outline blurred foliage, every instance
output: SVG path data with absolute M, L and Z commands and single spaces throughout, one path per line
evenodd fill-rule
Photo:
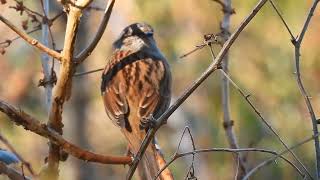
M 294 73 L 293 45 L 291 44 L 289 35 L 269 3 L 267 3 L 245 30 L 241 34 L 230 50 L 230 76 L 242 89 L 251 94 L 251 98 L 255 105 L 290 146 L 311 135 L 312 130 L 309 115 L 296 83 Z M 89 70 L 103 67 L 111 53 L 111 43 L 125 26 L 134 22 L 143 21 L 152 25 L 156 32 L 155 37 L 161 50 L 169 60 L 172 68 L 174 97 L 178 97 L 186 87 L 202 73 L 211 62 L 210 51 L 205 48 L 183 59 L 177 58 L 202 42 L 203 35 L 207 33 L 218 33 L 220 21 L 223 15 L 219 4 L 209 0 L 174 0 L 149 1 L 143 0 L 124 0 L 117 1 L 109 24 L 101 42 L 83 66 Z M 216 72 L 173 114 L 167 125 L 160 129 L 157 135 L 166 157 L 169 158 L 174 152 L 184 126 L 190 126 L 198 148 L 229 147 L 222 124 L 221 92 L 220 85 L 221 74 Z M 44 106 L 44 91 L 36 85 L 42 76 L 39 52 L 20 40 L 16 40 L 0 58 L 0 97 L 22 108 L 42 121 L 46 121 L 46 114 Z M 105 113 L 100 95 L 100 72 L 86 76 L 74 78 L 74 84 L 82 84 L 83 92 L 88 98 L 84 109 L 76 106 L 86 113 L 83 119 L 85 123 L 84 136 L 88 143 L 79 145 L 103 154 L 125 154 L 126 144 L 118 129 L 109 121 Z M 258 147 L 279 151 L 283 148 L 273 135 L 264 125 L 237 91 L 231 86 L 231 116 L 235 123 L 234 129 L 241 147 Z M 318 83 L 320 73 L 319 52 L 320 13 L 318 8 L 307 32 L 302 47 L 301 65 L 302 77 L 313 103 L 317 115 L 320 111 L 320 87 Z M 47 152 L 46 140 L 12 124 L 4 115 L 0 114 L 0 132 L 4 133 L 19 152 L 39 171 Z M 232 155 L 227 153 L 207 153 L 196 156 L 196 175 L 201 179 L 233 179 L 235 166 Z M 295 35 L 299 33 L 312 1 L 296 1 L 276 0 L 277 4 Z M 253 179 L 299 179 L 297 173 L 287 164 L 280 160 L 257 172 Z M 84 166 L 94 168 L 97 179 L 123 179 L 128 168 L 121 166 L 102 165 L 84 162 Z M 77 102 L 73 100 L 65 105 L 64 121 L 65 125 L 64 136 L 73 143 L 77 138 L 74 132 L 79 126 L 71 111 Z M 231 17 L 231 31 L 232 33 L 257 2 L 256 0 L 233 1 L 236 13 Z M 99 23 L 101 12 L 89 11 L 82 18 L 86 34 L 78 38 L 87 38 L 86 42 L 93 37 Z M 314 173 L 315 167 L 314 145 L 310 142 L 295 150 L 310 171 Z M 76 178 L 79 172 L 77 164 L 82 162 L 71 157 L 68 161 L 61 163 L 61 179 L 86 179 L 86 177 Z M 0 5 L 1 14 L 20 27 L 22 21 L 26 19 L 25 15 L 21 16 L 12 9 L 7 8 L 14 3 L 8 0 L 8 4 Z M 52 29 L 58 50 L 62 47 L 65 16 L 54 23 Z M 183 179 L 191 159 L 185 158 L 175 162 L 171 168 L 177 179 Z M 248 153 L 247 158 L 249 166 L 253 167 L 270 156 L 262 153 Z M 16 35 L 0 22 L 1 42 Z M 42 12 L 38 1 L 24 0 L 25 4 L 32 9 Z M 61 6 L 52 2 L 50 18 L 61 11 Z M 102 0 L 96 0 L 93 4 L 103 8 L 106 3 Z M 186 139 L 183 150 L 191 150 L 190 142 Z M 31 35 L 39 39 L 42 33 L 38 32 Z M 215 47 L 215 51 L 219 52 L 219 47 Z

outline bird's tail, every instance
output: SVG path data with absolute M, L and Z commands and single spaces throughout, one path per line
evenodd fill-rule
M 160 169 L 164 166 L 165 162 L 165 161 L 161 153 L 158 151 L 154 142 L 151 142 L 147 148 L 138 165 L 138 170 L 139 176 L 141 180 L 152 180 L 157 174 Z M 129 141 L 130 151 L 136 155 L 139 150 L 141 144 L 144 137 L 137 137 L 134 132 L 123 131 L 128 141 Z M 167 168 L 159 177 L 158 179 L 165 180 L 172 180 L 173 178 L 170 171 Z

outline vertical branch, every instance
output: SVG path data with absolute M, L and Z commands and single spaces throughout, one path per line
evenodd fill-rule
M 75 67 L 73 63 L 74 46 L 76 37 L 77 31 L 82 13 L 82 9 L 88 5 L 93 0 L 84 0 L 80 1 L 77 1 L 76 4 L 69 2 L 64 7 L 68 10 L 67 23 L 63 51 L 61 52 L 62 60 L 60 68 L 59 77 L 53 96 L 52 105 L 51 110 L 49 115 L 48 126 L 59 134 L 63 133 L 62 129 L 63 127 L 62 118 L 63 106 L 65 101 L 69 99 L 71 94 L 72 76 L 73 76 Z M 49 153 L 47 166 L 42 173 L 46 179 L 58 179 L 59 171 L 60 151 L 60 147 L 52 142 L 50 142 L 49 147 Z
M 43 84 L 45 89 L 45 100 L 47 113 L 49 113 L 51 108 L 52 99 L 52 94 L 53 84 L 48 82 L 51 82 L 52 75 L 50 65 L 50 58 L 48 54 L 44 52 L 42 52 L 41 55 L 41 60 L 44 77 L 44 82 L 47 82 Z M 49 25 L 47 20 L 44 20 L 42 24 L 42 42 L 45 46 L 49 47 Z M 43 7 L 44 17 L 48 17 L 49 11 L 49 0 L 41 0 L 43 5 Z
M 308 13 L 308 14 L 307 18 L 299 35 L 297 39 L 293 39 L 292 42 L 294 46 L 294 51 L 295 55 L 294 57 L 296 74 L 296 78 L 299 89 L 304 99 L 310 115 L 312 123 L 313 131 L 314 136 L 316 136 L 314 139 L 316 156 L 316 179 L 320 179 L 320 148 L 319 137 L 315 135 L 317 135 L 319 132 L 317 125 L 318 124 L 317 119 L 310 100 L 310 96 L 308 96 L 307 92 L 304 86 L 301 78 L 300 65 L 300 48 L 305 34 L 307 30 L 312 17 L 316 8 L 316 7 L 320 0 L 314 0 L 312 5 Z
M 234 124 L 233 120 L 231 120 L 230 111 L 230 103 L 229 86 L 229 82 L 227 78 L 228 77 L 222 76 L 221 82 L 222 94 L 223 119 L 223 125 L 228 142 L 231 148 L 235 149 L 239 149 L 239 147 L 236 136 L 232 128 Z M 223 19 L 221 23 L 221 33 L 225 42 L 226 42 L 230 35 L 229 28 L 230 30 L 230 20 L 231 16 L 234 12 L 231 5 L 231 0 L 224 0 L 222 7 L 224 9 L 222 9 L 224 14 Z M 238 153 L 237 156 L 234 156 L 235 162 L 238 162 L 239 166 L 235 167 L 238 168 L 236 172 L 237 172 L 236 178 L 238 179 L 242 179 L 242 177 L 246 174 L 247 170 L 245 165 L 245 161 L 241 153 Z M 222 68 L 227 74 L 229 71 L 228 65 L 229 63 L 229 53 L 227 52 L 222 63 Z

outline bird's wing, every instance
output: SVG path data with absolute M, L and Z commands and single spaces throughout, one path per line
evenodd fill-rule
M 123 68 L 119 60 L 123 58 L 128 56 L 131 52 L 129 51 L 116 51 L 113 55 L 110 60 L 106 66 L 102 76 L 101 92 L 102 92 L 105 108 L 107 114 L 114 124 L 115 124 L 121 127 L 121 128 L 125 127 L 125 117 L 126 117 L 129 110 L 128 109 L 128 104 L 124 93 L 125 89 L 124 82 L 121 82 L 113 81 L 113 77 Z
M 141 100 L 139 104 L 139 115 L 142 119 L 147 118 L 151 115 L 155 118 L 158 118 L 168 107 L 170 103 L 170 98 L 171 80 L 170 71 L 168 67 L 166 65 L 164 61 L 160 60 L 156 60 L 152 59 L 153 63 L 149 63 L 149 65 L 148 69 L 152 69 L 154 70 L 150 70 L 150 74 L 147 75 L 149 78 L 144 85 L 145 86 L 144 91 L 144 95 Z M 140 122 L 143 123 L 145 122 Z

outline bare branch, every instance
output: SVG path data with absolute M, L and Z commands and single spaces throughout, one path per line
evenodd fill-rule
M 320 0 L 314 0 L 314 1 L 308 13 L 307 18 L 304 24 L 300 34 L 297 41 L 298 41 L 299 44 L 301 44 L 305 34 L 307 30 L 310 23 L 311 19 L 314 14 L 314 12 Z
M 294 46 L 295 50 L 295 55 L 294 57 L 296 74 L 296 78 L 299 89 L 304 99 L 310 115 L 312 123 L 313 131 L 314 136 L 318 134 L 319 132 L 317 125 L 318 125 L 316 116 L 311 103 L 310 99 L 304 86 L 301 78 L 300 65 L 300 48 L 305 34 L 307 30 L 310 23 L 312 17 L 319 1 L 320 0 L 314 0 L 314 1 L 308 13 L 307 19 L 306 19 L 298 39 L 293 39 L 292 42 Z M 317 178 L 315 179 L 320 179 L 320 148 L 319 137 L 317 136 L 314 140 L 315 145 L 316 157 L 316 172 Z
M 234 9 L 230 6 L 229 6 L 228 2 L 227 4 L 225 0 L 224 2 L 221 0 L 211 0 L 219 4 L 220 6 L 221 4 L 222 10 L 225 14 L 230 14 L 228 15 L 234 14 L 236 13 Z
M 29 8 L 23 4 L 23 1 L 14 0 L 16 3 L 16 7 L 11 6 L 8 8 L 12 8 L 17 10 L 15 11 L 20 11 L 22 15 L 22 12 L 25 11 L 29 14 L 33 14 L 41 18 L 45 17 L 41 14 Z
M 278 158 L 289 152 L 290 152 L 290 150 L 294 149 L 314 139 L 318 137 L 319 135 L 320 134 L 316 134 L 311 137 L 304 140 L 294 145 L 288 149 L 286 149 L 279 153 L 273 157 L 261 163 L 257 166 L 248 172 L 244 178 L 243 179 L 243 180 L 247 179 L 252 175 L 258 170 L 262 168 L 262 167 L 267 165 L 273 162 Z
M 273 8 L 276 12 L 279 17 L 283 23 L 291 37 L 291 40 L 294 40 L 295 38 L 292 32 L 287 23 L 284 19 L 280 12 L 273 1 L 274 0 L 269 0 L 269 1 L 271 4 Z
M 157 119 L 157 123 L 154 128 L 150 128 L 147 133 L 145 138 L 141 145 L 141 146 L 131 166 L 127 175 L 127 179 L 131 179 L 136 169 L 138 164 L 148 145 L 153 138 L 156 132 L 176 109 L 195 91 L 200 84 L 206 80 L 209 75 L 213 73 L 216 69 L 217 70 L 223 60 L 223 58 L 239 35 L 247 25 L 259 11 L 263 6 L 267 0 L 260 0 L 249 15 L 247 16 L 236 30 L 230 37 L 227 42 L 226 42 L 217 56 L 214 63 L 213 61 L 210 65 L 198 79 L 193 82 L 173 104 L 170 108 Z
M 50 81 L 53 76 L 53 73 L 55 73 L 51 71 L 50 64 L 50 60 L 49 56 L 45 53 L 42 53 L 41 56 L 41 62 L 44 76 L 43 80 L 45 81 L 43 82 L 52 82 L 50 83 L 44 83 L 45 93 L 45 100 L 47 113 L 49 113 L 51 109 L 52 99 L 52 91 L 54 84 L 52 81 Z M 47 20 L 46 22 L 42 23 L 42 41 L 45 46 L 49 47 L 49 25 Z M 47 0 L 40 0 L 41 2 L 42 7 L 45 19 L 48 19 L 47 16 L 49 13 L 49 1 Z M 51 47 L 54 49 L 54 46 Z M 51 63 L 54 64 L 54 63 L 55 62 Z
M 88 46 L 88 47 L 83 50 L 76 58 L 75 61 L 78 65 L 82 63 L 92 52 L 93 51 L 100 40 L 105 30 L 110 18 L 115 1 L 116 0 L 109 0 L 105 10 L 104 15 L 99 27 L 95 36 L 92 41 Z
M 5 24 L 11 29 L 18 34 L 22 38 L 31 45 L 37 48 L 43 52 L 44 52 L 58 60 L 61 60 L 62 56 L 57 52 L 56 51 L 49 48 L 41 43 L 37 40 L 31 37 L 26 33 L 22 31 L 14 25 L 8 20 L 1 15 L 0 16 L 0 21 L 1 21 Z
M 222 73 L 228 80 L 239 92 L 250 106 L 255 112 L 266 126 L 268 127 L 281 143 L 291 154 L 295 159 L 303 168 L 310 178 L 313 179 L 309 171 L 308 170 L 297 156 L 290 150 L 288 145 L 287 145 L 276 131 L 268 121 L 263 117 L 261 113 L 254 105 L 249 98 L 250 96 L 250 94 L 246 94 L 229 76 L 222 70 L 220 70 Z
M 198 45 L 196 45 L 194 49 L 180 56 L 179 58 L 181 58 L 181 59 L 186 57 L 191 54 L 209 45 L 211 47 L 212 44 L 216 44 L 223 45 L 223 44 L 225 41 L 222 42 L 219 37 L 219 35 L 213 34 L 205 34 L 204 37 L 204 42 Z
M 10 119 L 18 125 L 23 127 L 27 130 L 29 130 L 36 134 L 49 139 L 54 143 L 60 146 L 65 151 L 73 156 L 86 161 L 92 162 L 96 162 L 106 164 L 130 164 L 132 160 L 131 157 L 121 156 L 111 156 L 96 154 L 90 151 L 84 150 L 69 142 L 65 140 L 62 136 L 50 129 L 47 125 L 42 123 L 34 118 L 23 111 L 1 100 L 0 101 L 0 111 L 7 115 Z
M 60 134 L 62 134 L 63 123 L 62 122 L 62 115 L 64 102 L 70 98 L 71 94 L 72 78 L 75 68 L 73 62 L 74 46 L 76 38 L 77 31 L 82 13 L 82 11 L 80 8 L 67 4 L 69 10 L 67 23 L 64 43 L 63 50 L 61 54 L 63 58 L 60 68 L 59 76 L 52 99 L 53 99 L 51 107 L 51 110 L 49 114 L 48 127 L 51 128 Z M 45 177 L 49 177 L 53 176 L 54 179 L 57 179 L 59 172 L 60 151 L 60 147 L 50 141 L 49 148 L 48 164 L 47 168 L 43 169 L 42 173 Z M 76 1 L 81 3 L 86 1 Z
M 21 173 L 14 169 L 9 167 L 3 163 L 1 161 L 0 164 L 0 174 L 4 174 L 8 176 L 11 180 L 30 180 L 30 178 L 25 176 Z
M 285 153 L 278 153 L 272 150 L 263 149 L 255 148 L 243 148 L 238 149 L 228 148 L 211 148 L 209 149 L 197 149 L 192 151 L 176 154 L 171 158 L 171 160 L 166 163 L 166 167 L 165 165 L 158 173 L 159 174 L 166 168 L 168 168 L 173 162 L 182 157 L 186 156 L 193 155 L 201 153 L 220 152 L 234 153 L 237 154 L 241 152 L 258 152 L 270 154 L 276 155 L 274 157 L 283 159 L 285 161 L 290 165 L 303 177 L 304 177 L 304 174 L 289 160 L 285 157 L 282 155 Z M 288 152 L 287 149 L 286 152 Z M 295 148 L 297 147 L 292 147 Z
M 236 136 L 233 130 L 234 121 L 232 119 L 231 121 L 230 106 L 229 83 L 228 79 L 224 76 L 222 76 L 221 83 L 222 100 L 223 114 L 223 125 L 228 142 L 230 147 L 235 149 L 239 149 L 239 147 Z M 224 42 L 225 41 L 229 38 L 230 34 L 229 30 L 230 28 L 230 20 L 232 13 L 228 13 L 230 12 L 224 9 L 232 10 L 231 1 L 232 0 L 224 0 L 224 4 L 222 1 L 223 7 L 223 12 L 224 14 L 223 19 L 220 24 L 221 34 L 223 38 Z M 234 159 L 234 161 L 239 163 L 239 169 L 237 166 L 236 175 L 236 179 L 241 179 L 246 174 L 247 170 L 247 169 L 244 156 L 240 153 L 239 154 L 235 154 Z M 227 53 L 224 57 L 224 59 L 222 63 L 222 68 L 227 74 L 229 71 L 229 54 Z M 214 61 L 215 57 L 213 53 L 211 53 L 213 59 Z M 210 45 L 210 48 L 211 52 L 212 52 L 212 49 Z
M 1 42 L 0 43 L 0 48 L 6 48 L 10 46 L 13 42 L 21 38 L 21 36 L 17 35 L 19 36 L 14 37 L 10 39 L 7 39 Z M 65 13 L 63 11 L 61 12 L 56 15 L 51 19 L 48 20 L 49 26 L 51 27 L 53 25 L 54 21 L 60 17 Z M 26 32 L 26 34 L 30 34 L 40 30 L 43 28 L 41 26 L 37 26 L 37 27 L 31 30 Z M 55 50 L 54 46 L 53 49 Z M 49 29 L 50 31 L 50 28 Z
M 104 70 L 104 68 L 99 68 L 101 69 L 97 69 L 89 71 L 79 73 L 75 73 L 74 76 L 75 77 L 77 77 L 87 75 L 92 73 L 99 72 Z

